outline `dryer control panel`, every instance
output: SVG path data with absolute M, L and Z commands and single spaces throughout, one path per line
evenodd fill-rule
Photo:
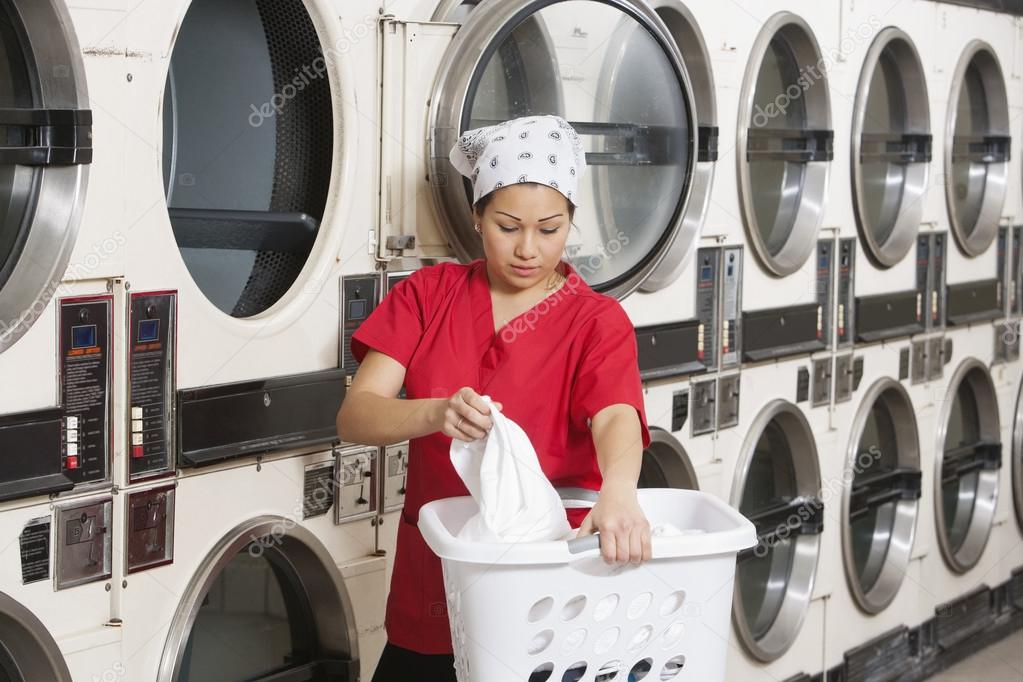
M 342 328 L 340 365 L 348 375 L 353 375 L 358 367 L 358 363 L 351 351 L 351 338 L 354 333 L 375 308 L 379 299 L 380 274 L 365 274 L 367 275 L 347 276 L 342 279 L 342 309 L 341 322 Z
M 61 299 L 59 306 L 60 395 L 63 408 L 62 471 L 75 485 L 109 480 L 112 359 L 112 294 L 86 297 Z
M 173 472 L 173 444 L 172 412 L 175 394 L 176 292 L 134 293 L 130 295 L 128 323 L 128 358 L 129 422 L 127 450 L 128 454 L 129 480 L 133 482 L 145 478 Z

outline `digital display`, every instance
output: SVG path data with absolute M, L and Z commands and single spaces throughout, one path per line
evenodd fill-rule
M 85 325 L 81 326 L 76 326 L 72 328 L 72 349 L 90 348 L 96 345 L 96 325 Z
M 159 337 L 159 319 L 148 319 L 139 321 L 138 338 L 138 342 L 140 343 L 157 341 Z
M 348 318 L 351 320 L 360 320 L 364 318 L 366 314 L 367 302 L 365 299 L 357 299 L 349 302 L 348 313 Z
M 708 266 L 701 267 L 701 281 L 709 281 L 712 277 L 712 268 Z

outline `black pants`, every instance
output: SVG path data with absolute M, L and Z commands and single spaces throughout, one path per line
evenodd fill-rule
M 372 682 L 408 682 L 412 680 L 420 680 L 424 682 L 456 682 L 456 676 L 453 664 L 453 654 L 423 654 L 399 647 L 387 642 L 373 676 Z

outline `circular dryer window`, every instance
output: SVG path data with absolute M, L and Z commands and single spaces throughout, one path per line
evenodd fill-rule
M 0 152 L 0 352 L 14 344 L 28 329 L 54 294 L 55 284 L 63 278 L 77 237 L 92 154 L 91 111 L 85 108 L 89 100 L 78 41 L 68 29 L 73 25 L 63 0 L 16 1 L 0 0 L 0 129 L 4 130 L 4 143 Z
M 331 670 L 357 668 L 357 652 L 352 613 L 344 587 L 328 553 L 308 531 L 280 519 L 256 519 L 239 527 L 222 540 L 193 577 L 174 618 L 164 651 L 159 679 L 187 682 L 273 678 L 324 679 Z M 289 530 L 281 535 L 282 526 Z
M 989 373 L 979 361 L 969 360 L 961 365 L 950 383 L 951 389 L 943 404 L 938 433 L 941 457 L 936 458 L 936 520 L 939 542 L 945 560 L 953 570 L 964 572 L 977 564 L 984 549 L 992 526 L 997 497 L 1001 450 L 997 397 Z
M 666 430 L 652 426 L 650 430 L 651 444 L 644 450 L 638 488 L 669 488 L 699 490 L 698 482 L 694 468 L 682 444 Z
M 952 80 L 953 85 L 949 98 L 945 167 L 949 170 L 946 179 L 946 197 L 950 221 L 957 242 L 966 255 L 975 256 L 985 251 L 995 238 L 1005 195 L 1011 142 L 1006 88 L 1000 64 L 991 47 L 982 41 L 973 41 L 963 53 Z
M 926 188 L 931 149 L 931 140 L 927 93 L 923 68 L 916 50 L 908 36 L 898 28 L 887 28 L 879 33 L 868 51 L 860 77 L 853 114 L 852 147 L 854 205 L 861 237 L 868 253 L 880 266 L 889 267 L 900 261 L 912 247 L 923 210 L 921 199 Z
M 655 11 L 637 0 L 510 0 L 480 4 L 470 14 L 441 66 L 429 122 L 434 142 L 430 178 L 459 177 L 446 158 L 459 132 L 526 115 L 557 114 L 567 119 L 583 137 L 588 167 L 580 185 L 580 203 L 566 247 L 566 256 L 591 286 L 613 296 L 623 296 L 635 289 L 661 260 L 685 227 L 683 220 L 697 157 L 697 132 L 693 92 L 677 46 Z M 469 182 L 440 182 L 431 182 L 443 226 L 459 258 L 470 259 L 483 256 L 471 219 Z
M 899 383 L 887 378 L 880 380 L 869 388 L 854 421 L 846 465 L 844 480 L 849 481 L 843 502 L 843 544 L 847 579 L 858 605 L 868 613 L 877 613 L 891 603 L 901 586 L 912 548 L 921 488 L 920 456 L 915 414 L 908 395 Z
M 732 504 L 756 525 L 760 541 L 755 548 L 740 553 L 737 566 L 733 615 L 740 638 L 752 655 L 764 662 L 778 658 L 794 643 L 807 611 L 815 577 L 824 510 L 819 495 L 821 483 L 815 442 L 808 423 L 796 406 L 776 399 L 757 416 L 743 446 L 732 489 Z
M 761 264 L 778 277 L 790 274 L 802 266 L 813 251 L 823 214 L 823 204 L 833 145 L 828 87 L 820 51 L 809 27 L 804 20 L 790 13 L 782 12 L 770 17 L 755 41 L 743 84 L 738 124 L 737 155 L 740 200 L 747 233 Z
M 0 593 L 0 680 L 7 682 L 33 682 L 40 680 L 59 682 L 70 682 L 71 676 L 58 646 L 50 634 L 34 614 L 6 594 Z
M 322 63 L 322 48 L 312 21 L 301 0 L 194 0 L 184 19 L 171 56 L 163 103 L 163 176 L 170 220 L 182 258 L 198 287 L 217 308 L 237 318 L 260 314 L 279 300 L 293 286 L 309 255 L 322 223 L 332 166 L 333 128 L 331 93 L 326 73 L 309 72 L 310 65 Z

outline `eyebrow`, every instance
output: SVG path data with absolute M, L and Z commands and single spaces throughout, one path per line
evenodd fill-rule
M 539 219 L 538 222 L 544 222 L 563 215 L 562 213 L 558 213 L 544 218 Z M 510 214 L 503 211 L 497 210 L 496 212 L 506 216 L 515 220 L 521 222 L 521 219 L 515 216 Z

